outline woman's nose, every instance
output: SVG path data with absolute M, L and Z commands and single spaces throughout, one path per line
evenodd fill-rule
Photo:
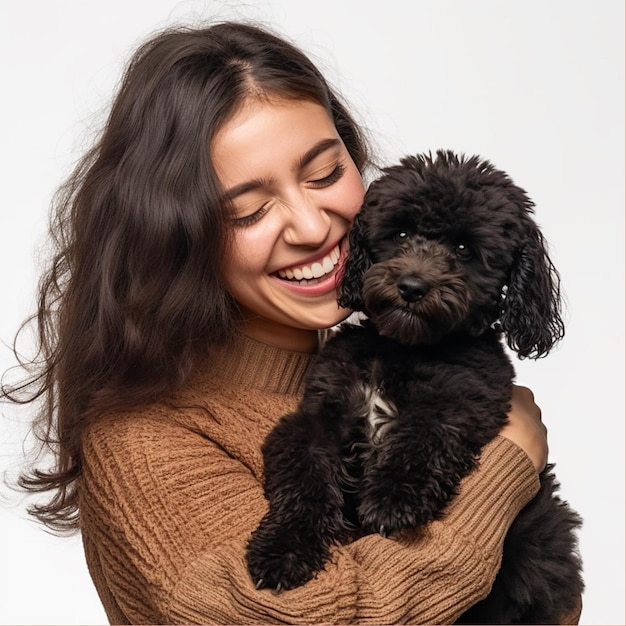
M 326 240 L 330 231 L 331 225 L 331 218 L 326 210 L 314 202 L 307 201 L 303 197 L 298 203 L 293 205 L 286 211 L 287 221 L 284 230 L 283 238 L 289 245 L 308 246 L 315 247 L 323 244 Z

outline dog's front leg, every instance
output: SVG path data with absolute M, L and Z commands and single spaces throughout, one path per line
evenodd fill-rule
M 342 537 L 345 527 L 342 510 L 343 497 L 338 480 L 342 472 L 340 455 L 333 449 L 332 436 L 320 429 L 319 418 L 296 412 L 283 418 L 267 439 L 263 447 L 266 478 L 265 489 L 269 504 L 269 510 L 253 533 L 247 547 L 246 556 L 250 573 L 258 588 L 269 588 L 275 591 L 296 587 L 305 583 L 324 567 L 332 545 Z
M 362 496 L 358 511 L 361 524 L 368 532 L 378 532 L 386 536 L 396 531 L 417 527 L 437 517 L 454 494 L 462 478 L 475 465 L 475 455 L 460 442 L 454 443 L 455 437 L 446 432 L 445 426 L 420 427 L 416 419 L 410 427 L 399 427 L 388 433 L 383 441 L 372 448 L 364 465 L 362 484 Z

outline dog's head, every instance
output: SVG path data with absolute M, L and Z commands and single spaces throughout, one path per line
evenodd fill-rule
M 563 335 L 559 276 L 547 253 L 544 239 L 533 218 L 533 203 L 522 189 L 514 184 L 508 175 L 476 156 L 468 158 L 440 150 L 436 156 L 422 155 L 405 157 L 399 164 L 385 169 L 382 176 L 371 184 L 350 234 L 350 251 L 342 279 L 339 302 L 342 306 L 365 312 L 382 334 L 406 343 L 434 343 L 451 332 L 460 331 L 478 335 L 497 323 L 505 334 L 509 346 L 521 357 L 543 357 Z

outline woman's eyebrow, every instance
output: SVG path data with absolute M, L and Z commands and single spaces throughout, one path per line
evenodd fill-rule
M 324 152 L 341 144 L 341 140 L 337 138 L 328 138 L 320 141 L 307 151 L 302 156 L 296 163 L 295 169 L 301 169 L 311 162 L 318 156 Z M 221 197 L 221 201 L 230 201 L 241 195 L 268 185 L 272 182 L 266 179 L 260 179 L 256 178 L 236 185 L 225 191 Z
M 299 160 L 297 164 L 297 168 L 300 169 L 304 167 L 316 158 L 320 154 L 328 150 L 341 144 L 340 138 L 329 138 L 322 140 L 316 144 L 303 155 Z
M 255 179 L 238 184 L 227 190 L 221 195 L 221 201 L 230 201 L 241 195 L 268 185 L 269 181 L 264 179 Z

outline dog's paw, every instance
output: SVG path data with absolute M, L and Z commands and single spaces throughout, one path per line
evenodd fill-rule
M 269 589 L 274 593 L 279 593 L 284 590 L 292 589 L 302 585 L 312 579 L 317 570 L 309 563 L 303 560 L 301 555 L 295 552 L 284 552 L 280 555 L 268 555 L 248 554 L 248 567 L 253 581 L 257 589 Z
M 324 567 L 324 562 L 328 555 L 328 550 L 308 536 L 306 543 L 297 541 L 298 534 L 287 527 L 282 528 L 278 526 L 269 527 L 262 523 L 252 536 L 246 550 L 246 558 L 249 571 L 253 581 L 257 589 L 269 589 L 276 593 L 303 585 L 311 579 Z
M 358 509 L 360 523 L 364 530 L 371 533 L 378 533 L 384 536 L 389 536 L 395 532 L 419 526 L 423 521 L 419 505 L 415 500 L 415 493 L 409 487 L 405 488 L 397 484 L 388 489 L 382 487 L 370 488 L 364 496 Z

